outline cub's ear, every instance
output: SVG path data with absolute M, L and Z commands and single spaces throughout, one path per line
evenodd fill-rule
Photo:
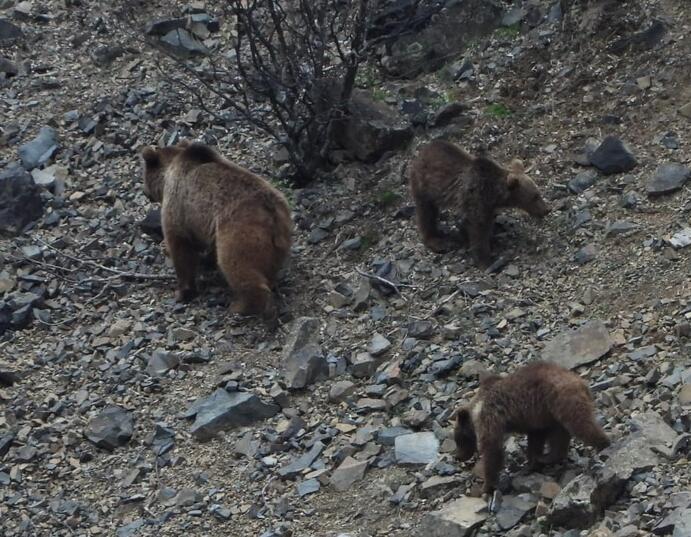
M 147 146 L 142 149 L 141 154 L 142 157 L 147 166 L 154 167 L 160 165 L 160 158 L 157 150 L 151 146 Z
M 509 169 L 515 174 L 520 174 L 525 173 L 525 167 L 523 161 L 519 159 L 514 159 L 510 162 L 509 167 Z

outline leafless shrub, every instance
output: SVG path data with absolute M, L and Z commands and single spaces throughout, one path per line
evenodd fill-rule
M 235 114 L 269 135 L 285 148 L 290 166 L 290 177 L 295 185 L 305 185 L 329 164 L 327 157 L 334 121 L 346 114 L 359 64 L 364 58 L 368 20 L 371 8 L 369 0 L 228 0 L 223 7 L 225 25 L 232 24 L 231 38 L 202 61 L 181 58 L 161 48 L 179 66 L 178 70 L 162 69 L 168 78 L 184 87 L 208 113 L 223 121 L 228 121 L 224 110 L 233 110 Z

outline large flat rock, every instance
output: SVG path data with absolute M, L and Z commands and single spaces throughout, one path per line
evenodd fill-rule
M 482 498 L 462 497 L 444 505 L 440 510 L 429 513 L 422 518 L 418 534 L 421 537 L 463 537 L 471 534 L 474 529 L 485 521 L 489 515 L 486 502 Z
M 196 401 L 187 412 L 187 417 L 197 416 L 191 428 L 192 435 L 199 440 L 205 440 L 210 438 L 216 433 L 226 428 L 248 425 L 256 421 L 274 416 L 279 410 L 278 406 L 262 402 L 257 395 L 247 392 L 234 392 L 230 393 L 223 389 L 217 389 L 210 397 Z
M 604 324 L 599 319 L 587 322 L 575 330 L 566 331 L 559 334 L 545 344 L 542 353 L 542 358 L 547 361 L 553 362 L 566 368 L 571 369 L 596 361 L 608 353 L 613 344 L 608 331 Z

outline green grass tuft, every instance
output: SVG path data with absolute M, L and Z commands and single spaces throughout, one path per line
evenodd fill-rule
M 398 193 L 387 190 L 377 192 L 375 200 L 377 205 L 384 208 L 389 207 L 396 203 L 401 197 Z
M 509 39 L 514 39 L 519 36 L 521 32 L 519 24 L 514 24 L 514 25 L 503 27 L 498 28 L 495 32 L 498 37 Z
M 492 103 L 487 107 L 486 112 L 487 114 L 497 118 L 505 118 L 511 116 L 512 112 L 509 108 L 504 105 L 500 103 Z

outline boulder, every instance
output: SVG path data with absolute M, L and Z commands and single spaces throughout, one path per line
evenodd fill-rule
M 413 131 L 409 124 L 397 114 L 395 110 L 383 103 L 372 100 L 366 92 L 358 90 L 353 93 L 348 107 L 349 113 L 347 118 L 337 121 L 334 130 L 334 143 L 348 153 L 353 159 L 364 162 L 375 162 L 388 152 L 403 149 L 413 139 Z
M 90 420 L 84 431 L 84 436 L 98 447 L 112 451 L 118 447 L 125 445 L 133 435 L 133 431 L 134 421 L 131 413 L 123 408 L 116 406 L 108 406 L 101 411 L 98 415 Z
M 556 363 L 566 368 L 571 369 L 587 364 L 599 359 L 609 352 L 613 344 L 606 327 L 600 320 L 586 322 L 575 330 L 570 330 L 559 334 L 546 343 L 542 351 L 542 359 Z
M 625 143 L 615 136 L 607 136 L 590 157 L 591 164 L 606 175 L 626 172 L 631 170 L 637 165 L 637 161 L 631 151 Z
M 40 195 L 41 189 L 35 184 L 31 175 L 18 166 L 12 166 L 0 171 L 0 236 L 11 236 L 19 234 L 27 225 L 41 217 L 43 213 L 43 202 Z

